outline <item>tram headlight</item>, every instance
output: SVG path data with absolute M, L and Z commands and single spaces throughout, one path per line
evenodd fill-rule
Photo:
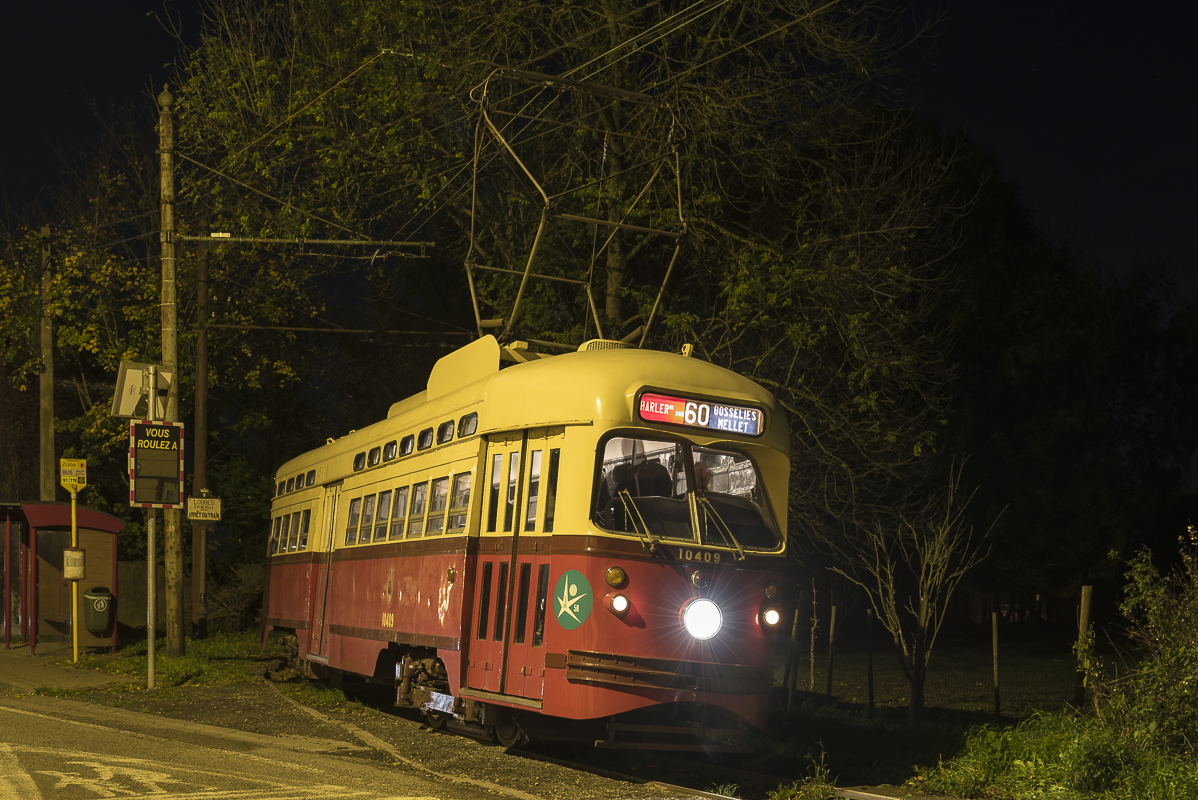
M 630 602 L 627 596 L 621 593 L 613 593 L 606 596 L 605 601 L 605 605 L 612 614 L 621 619 L 627 614 L 630 608 Z
M 710 639 L 718 633 L 722 625 L 722 614 L 717 604 L 712 600 L 705 598 L 695 598 L 683 605 L 681 612 L 681 621 L 684 628 L 694 639 L 702 641 Z
M 771 628 L 777 625 L 781 620 L 781 615 L 778 609 L 770 607 L 763 610 L 761 618 L 766 626 Z

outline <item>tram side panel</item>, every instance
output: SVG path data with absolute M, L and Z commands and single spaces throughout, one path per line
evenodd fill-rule
M 269 553 L 266 592 L 265 634 L 275 628 L 293 630 L 303 639 L 306 635 L 308 614 L 309 586 L 313 572 L 314 553 L 308 549 L 313 516 L 319 509 L 319 501 L 308 499 L 297 503 L 293 501 L 272 516 L 270 537 L 268 543 Z
M 424 471 L 380 479 L 362 488 L 344 490 L 339 525 L 344 537 L 336 546 L 325 607 L 329 666 L 364 675 L 374 675 L 380 667 L 380 653 L 392 644 L 432 649 L 440 654 L 453 681 L 459 649 L 464 605 L 468 600 L 467 555 L 472 486 L 478 458 L 468 458 Z M 366 512 L 381 509 L 381 496 L 390 491 L 387 516 L 367 519 Z M 386 533 L 362 533 L 369 524 Z M 405 493 L 402 504 L 394 501 L 401 491 Z M 451 489 L 458 488 L 455 506 Z

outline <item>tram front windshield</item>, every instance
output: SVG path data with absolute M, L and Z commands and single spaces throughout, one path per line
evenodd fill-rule
M 605 529 L 662 539 L 749 550 L 774 550 L 779 544 L 777 533 L 769 523 L 763 482 L 753 462 L 741 453 L 682 442 L 615 436 L 601 444 L 602 459 L 594 491 L 593 520 Z

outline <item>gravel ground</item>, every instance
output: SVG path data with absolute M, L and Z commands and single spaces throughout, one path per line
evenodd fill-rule
M 149 693 L 139 686 L 118 684 L 69 694 L 71 698 L 189 721 L 275 736 L 303 736 L 370 745 L 369 749 L 346 753 L 345 758 L 369 758 L 392 764 L 396 769 L 431 773 L 528 800 L 576 798 L 583 800 L 662 800 L 666 798 L 695 797 L 636 780 L 623 779 L 601 770 L 581 770 L 537 758 L 533 753 L 509 752 L 498 746 L 431 729 L 417 718 L 395 717 L 369 709 L 311 709 L 294 702 L 267 680 L 229 685 L 204 685 L 161 688 Z

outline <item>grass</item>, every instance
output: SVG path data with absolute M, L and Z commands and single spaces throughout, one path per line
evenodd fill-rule
M 164 687 L 209 684 L 230 684 L 260 679 L 265 663 L 281 658 L 283 652 L 275 637 L 270 638 L 266 651 L 262 652 L 260 636 L 255 630 L 238 633 L 224 633 L 197 640 L 187 639 L 185 643 L 185 655 L 178 658 L 167 658 L 165 640 L 156 641 L 155 676 L 157 686 Z M 102 671 L 113 675 L 143 678 L 148 672 L 148 643 L 145 639 L 128 645 L 112 655 L 91 654 L 81 657 L 78 664 L 68 660 L 59 662 L 61 666 Z

